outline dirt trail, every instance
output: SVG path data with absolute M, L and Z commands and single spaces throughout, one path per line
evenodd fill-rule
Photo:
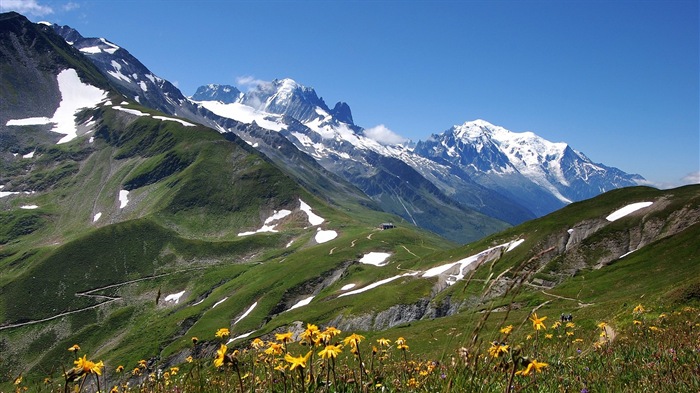
M 120 297 L 115 297 L 103 295 L 93 295 L 92 293 L 107 289 L 121 286 L 146 280 L 150 280 L 179 272 L 171 272 L 127 281 L 92 289 L 87 291 L 75 293 L 75 296 L 81 297 L 80 296 L 98 299 L 106 299 L 106 300 L 97 304 L 78 309 L 60 313 L 47 318 L 14 324 L 11 324 L 0 326 L 0 330 L 15 328 L 35 324 L 42 323 L 69 315 L 100 307 L 123 298 Z
M 406 246 L 402 245 L 400 246 L 402 247 L 409 253 L 417 258 L 419 258 L 419 256 L 409 250 Z

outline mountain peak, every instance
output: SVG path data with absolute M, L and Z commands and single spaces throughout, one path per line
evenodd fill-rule
M 219 101 L 225 103 L 233 103 L 237 101 L 242 94 L 240 90 L 233 86 L 227 85 L 209 84 L 204 86 L 200 86 L 191 98 L 196 101 Z

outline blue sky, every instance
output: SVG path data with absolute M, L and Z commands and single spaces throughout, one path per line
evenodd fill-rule
M 247 89 L 241 80 L 268 80 L 287 77 L 314 88 L 330 107 L 342 100 L 351 106 L 355 123 L 367 129 L 381 124 L 401 135 L 417 141 L 469 120 L 482 119 L 516 132 L 531 131 L 554 142 L 565 142 L 598 162 L 644 176 L 656 186 L 665 187 L 700 181 L 700 12 L 697 0 L 589 1 L 256 1 L 171 0 L 113 1 L 2 0 L 2 10 L 16 9 L 34 21 L 44 20 L 73 27 L 87 37 L 104 37 L 130 51 L 156 74 L 178 85 L 185 95 L 192 95 L 198 86 L 210 83 L 231 84 Z

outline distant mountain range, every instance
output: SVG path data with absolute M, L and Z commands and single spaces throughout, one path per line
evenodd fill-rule
M 291 172 L 300 172 L 292 162 L 309 161 L 294 154 L 291 144 L 326 170 L 356 186 L 383 210 L 400 216 L 409 222 L 460 242 L 473 241 L 485 235 L 556 210 L 571 202 L 583 200 L 612 189 L 640 184 L 644 179 L 595 162 L 563 143 L 552 143 L 532 133 L 514 133 L 481 120 L 463 123 L 417 143 L 392 144 L 367 134 L 365 129 L 355 124 L 348 104 L 339 101 L 332 109 L 312 89 L 287 78 L 261 84 L 245 93 L 233 86 L 210 84 L 199 88 L 191 98 L 187 98 L 171 83 L 156 76 L 127 51 L 104 38 L 85 38 L 68 26 L 51 25 L 54 30 L 84 55 L 125 95 L 146 106 L 212 127 L 224 133 L 232 132 Z

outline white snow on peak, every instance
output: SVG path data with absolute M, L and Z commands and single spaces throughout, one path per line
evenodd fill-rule
M 195 124 L 176 118 L 164 116 L 153 116 L 154 119 L 156 119 L 164 121 L 172 121 L 177 122 L 185 126 L 191 127 L 192 126 L 196 126 Z
M 58 86 L 61 93 L 61 101 L 52 118 L 38 117 L 15 120 L 9 120 L 6 125 L 30 125 L 55 123 L 51 131 L 66 135 L 58 141 L 58 144 L 67 142 L 77 137 L 77 131 L 75 121 L 75 113 L 82 108 L 93 107 L 106 99 L 107 93 L 99 88 L 83 83 L 74 69 L 65 69 L 57 75 Z
M 93 222 L 97 222 L 100 218 L 102 214 L 103 213 L 99 212 L 95 214 L 93 218 Z
M 257 302 L 255 302 L 237 319 L 233 322 L 233 326 L 234 325 L 240 321 L 252 312 L 255 307 L 257 306 Z
M 178 304 L 181 297 L 184 295 L 185 291 L 183 289 L 183 291 L 176 293 L 168 295 L 164 298 L 164 301 L 167 302 L 173 302 L 176 304 Z
M 531 132 L 516 133 L 499 126 L 494 125 L 483 120 L 476 120 L 453 127 L 455 137 L 463 140 L 473 145 L 479 152 L 485 143 L 492 141 L 507 158 L 516 170 L 535 183 L 551 192 L 556 197 L 567 204 L 573 202 L 561 194 L 552 181 L 568 186 L 569 184 L 561 168 L 561 161 L 568 146 L 566 143 L 555 143 L 542 138 Z M 548 174 L 555 178 L 550 179 Z
M 114 54 L 115 51 L 116 53 L 116 50 L 120 49 L 120 47 L 110 42 L 103 38 L 100 38 L 100 41 L 105 45 L 109 47 L 107 48 L 105 48 L 104 51 L 110 54 Z
M 20 209 L 31 210 L 36 209 L 40 206 L 36 205 L 24 205 L 20 207 Z
M 384 266 L 386 259 L 392 254 L 383 252 L 371 252 L 364 255 L 358 262 L 365 264 L 369 264 L 377 266 Z
M 33 118 L 17 119 L 7 120 L 6 126 L 17 126 L 34 125 L 38 125 L 49 124 L 51 121 L 51 119 L 46 117 L 31 117 Z
M 119 105 L 111 107 L 114 109 L 137 116 L 143 117 L 144 116 L 150 116 L 150 114 L 142 112 L 138 110 L 134 109 L 125 108 Z
M 129 202 L 128 197 L 129 191 L 125 190 L 120 190 L 119 193 L 120 209 L 122 209 L 127 206 L 128 202 Z
M 349 283 L 351 284 L 347 284 L 340 288 L 341 291 L 346 291 L 355 287 L 357 285 L 354 283 Z
M 323 218 L 313 213 L 310 206 L 300 199 L 299 198 L 300 206 L 300 210 L 304 211 L 307 214 L 310 225 L 314 226 L 319 225 L 325 221 Z
M 653 204 L 653 202 L 637 202 L 639 203 L 634 203 L 626 206 L 615 211 L 606 217 L 606 220 L 612 222 L 617 220 L 640 209 L 645 208 Z
M 102 52 L 102 51 L 99 46 L 93 46 L 91 47 L 87 47 L 79 49 L 81 52 L 91 54 L 97 54 Z
M 287 128 L 286 124 L 282 123 L 281 116 L 260 111 L 252 107 L 236 102 L 227 104 L 217 101 L 193 101 L 209 110 L 217 115 L 235 120 L 243 123 L 250 124 L 254 122 L 259 126 L 263 128 L 275 131 L 280 131 Z
M 48 26 L 52 26 L 52 23 L 47 21 L 40 21 L 36 23 L 39 24 Z
M 26 154 L 21 157 L 25 158 L 33 158 L 35 153 L 35 151 L 33 151 L 31 152 Z
M 320 244 L 323 243 L 330 241 L 334 239 L 338 236 L 337 232 L 333 230 L 322 230 L 319 227 L 315 236 L 315 241 Z

